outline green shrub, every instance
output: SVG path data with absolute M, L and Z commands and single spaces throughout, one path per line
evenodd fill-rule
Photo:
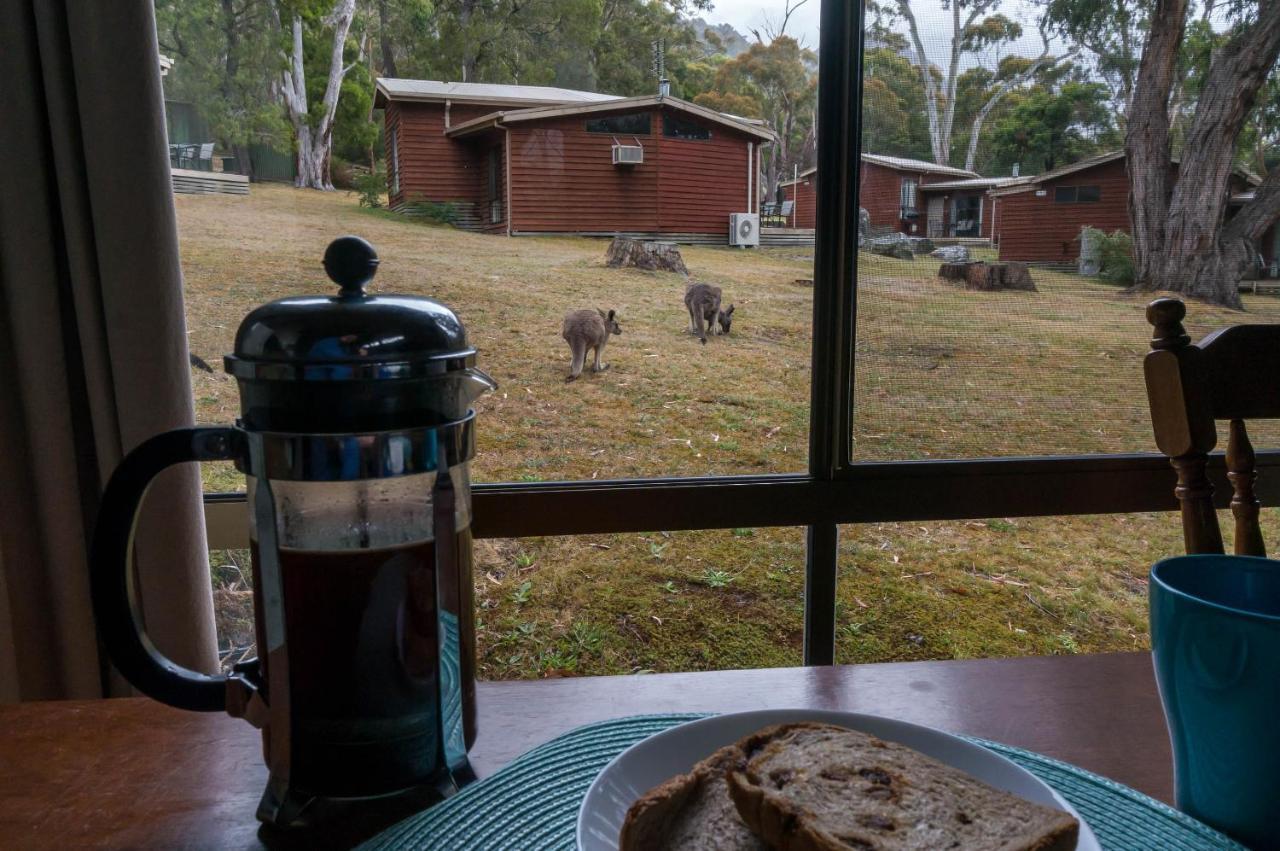
M 359 196 L 359 206 L 375 209 L 383 206 L 382 196 L 386 188 L 386 176 L 384 166 L 380 163 L 373 169 L 362 168 L 353 172 L 351 179 L 353 187 Z
M 417 197 L 410 199 L 400 208 L 400 212 L 409 216 L 443 224 L 456 225 L 460 217 L 460 213 L 457 202 L 435 202 Z
M 1109 235 L 1099 230 L 1089 229 L 1098 242 L 1100 267 L 1099 277 L 1106 282 L 1125 287 L 1132 286 L 1135 280 L 1135 266 L 1133 258 L 1133 245 L 1132 236 L 1118 229 Z

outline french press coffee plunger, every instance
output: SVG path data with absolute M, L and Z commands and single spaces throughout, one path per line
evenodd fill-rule
M 106 487 L 92 553 L 92 597 L 99 630 L 111 661 L 134 686 L 155 699 L 184 709 L 228 712 L 261 727 L 270 777 L 257 814 L 262 821 L 283 826 L 305 820 L 304 810 L 317 798 L 365 798 L 431 785 L 447 792 L 471 777 L 466 754 L 475 737 L 475 648 L 468 466 L 475 453 L 473 401 L 495 384 L 478 368 L 458 317 L 442 304 L 424 297 L 366 294 L 379 260 L 368 242 L 349 235 L 332 242 L 324 256 L 325 271 L 341 288 L 339 295 L 285 298 L 257 308 L 243 319 L 225 369 L 238 380 L 242 414 L 236 426 L 178 429 L 150 438 L 126 456 Z M 258 657 L 222 677 L 183 669 L 157 652 L 144 630 L 132 598 L 127 567 L 137 509 L 151 478 L 174 463 L 230 459 L 247 477 Z

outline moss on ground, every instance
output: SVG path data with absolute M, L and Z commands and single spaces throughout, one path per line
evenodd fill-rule
M 737 306 L 732 335 L 701 346 L 689 336 L 679 276 L 604 268 L 604 242 L 577 238 L 510 239 L 471 234 L 358 208 L 354 197 L 255 184 L 250 196 L 177 196 L 191 349 L 213 365 L 230 349 L 236 325 L 253 306 L 281 296 L 329 291 L 318 261 L 330 238 L 350 231 L 370 238 L 383 258 L 374 290 L 431 295 L 457 308 L 499 390 L 481 400 L 476 481 L 576 479 L 801 471 L 806 468 L 812 299 L 812 253 L 803 249 L 681 248 L 694 278 L 719 285 Z M 1035 271 L 1039 293 L 970 293 L 935 279 L 936 261 L 865 257 L 860 265 L 855 424 L 856 456 L 869 460 L 1152 450 L 1140 365 L 1149 335 L 1141 298 L 1072 275 Z M 482 676 L 500 678 L 791 665 L 800 663 L 804 560 L 803 533 L 797 529 L 754 529 L 477 542 L 476 572 Z M 1182 547 L 1176 514 L 853 525 L 841 530 L 838 659 L 845 662 L 1125 650 L 1146 647 L 1146 573 L 1152 561 Z M 565 385 L 569 351 L 559 335 L 563 313 L 583 306 L 619 309 L 623 331 L 606 349 L 611 370 Z M 235 384 L 222 373 L 192 372 L 199 421 L 231 422 L 238 406 Z M 229 569 L 220 569 L 226 612 L 219 626 L 244 633 L 244 594 Z M 1239 313 L 1194 306 L 1192 334 L 1241 319 Z M 243 481 L 230 465 L 204 466 L 209 490 L 240 490 Z M 1276 300 L 1244 295 L 1252 322 L 1280 317 Z M 1254 442 L 1273 445 L 1277 432 L 1262 430 Z

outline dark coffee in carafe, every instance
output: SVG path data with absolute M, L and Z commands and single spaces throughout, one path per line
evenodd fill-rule
M 320 551 L 278 548 L 288 649 L 294 782 L 301 788 L 327 789 L 331 795 L 364 796 L 382 794 L 428 781 L 439 762 L 440 736 L 461 722 L 469 748 L 475 732 L 474 651 L 470 530 L 455 534 L 457 562 L 438 575 L 434 540 L 382 548 Z M 438 613 L 442 630 L 456 642 L 462 682 L 455 688 L 446 688 L 443 702 L 436 704 L 440 683 Z M 259 646 L 266 646 L 261 613 L 257 618 Z M 261 557 L 255 540 L 252 553 L 257 564 Z M 445 705 L 444 718 L 437 718 L 436 705 Z M 264 680 L 270 661 L 264 654 Z

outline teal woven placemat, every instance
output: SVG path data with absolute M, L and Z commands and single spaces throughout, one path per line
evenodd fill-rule
M 589 786 L 602 768 L 622 750 L 646 737 L 700 715 L 659 715 L 626 718 L 584 726 L 530 751 L 499 772 L 442 803 L 391 828 L 361 847 L 367 851 L 567 851 L 574 849 L 577 812 Z M 1226 851 L 1243 847 L 1173 808 L 1129 788 L 1079 768 L 1031 752 L 983 740 L 972 739 L 1024 767 L 1056 789 L 1086 819 L 1106 851 Z

